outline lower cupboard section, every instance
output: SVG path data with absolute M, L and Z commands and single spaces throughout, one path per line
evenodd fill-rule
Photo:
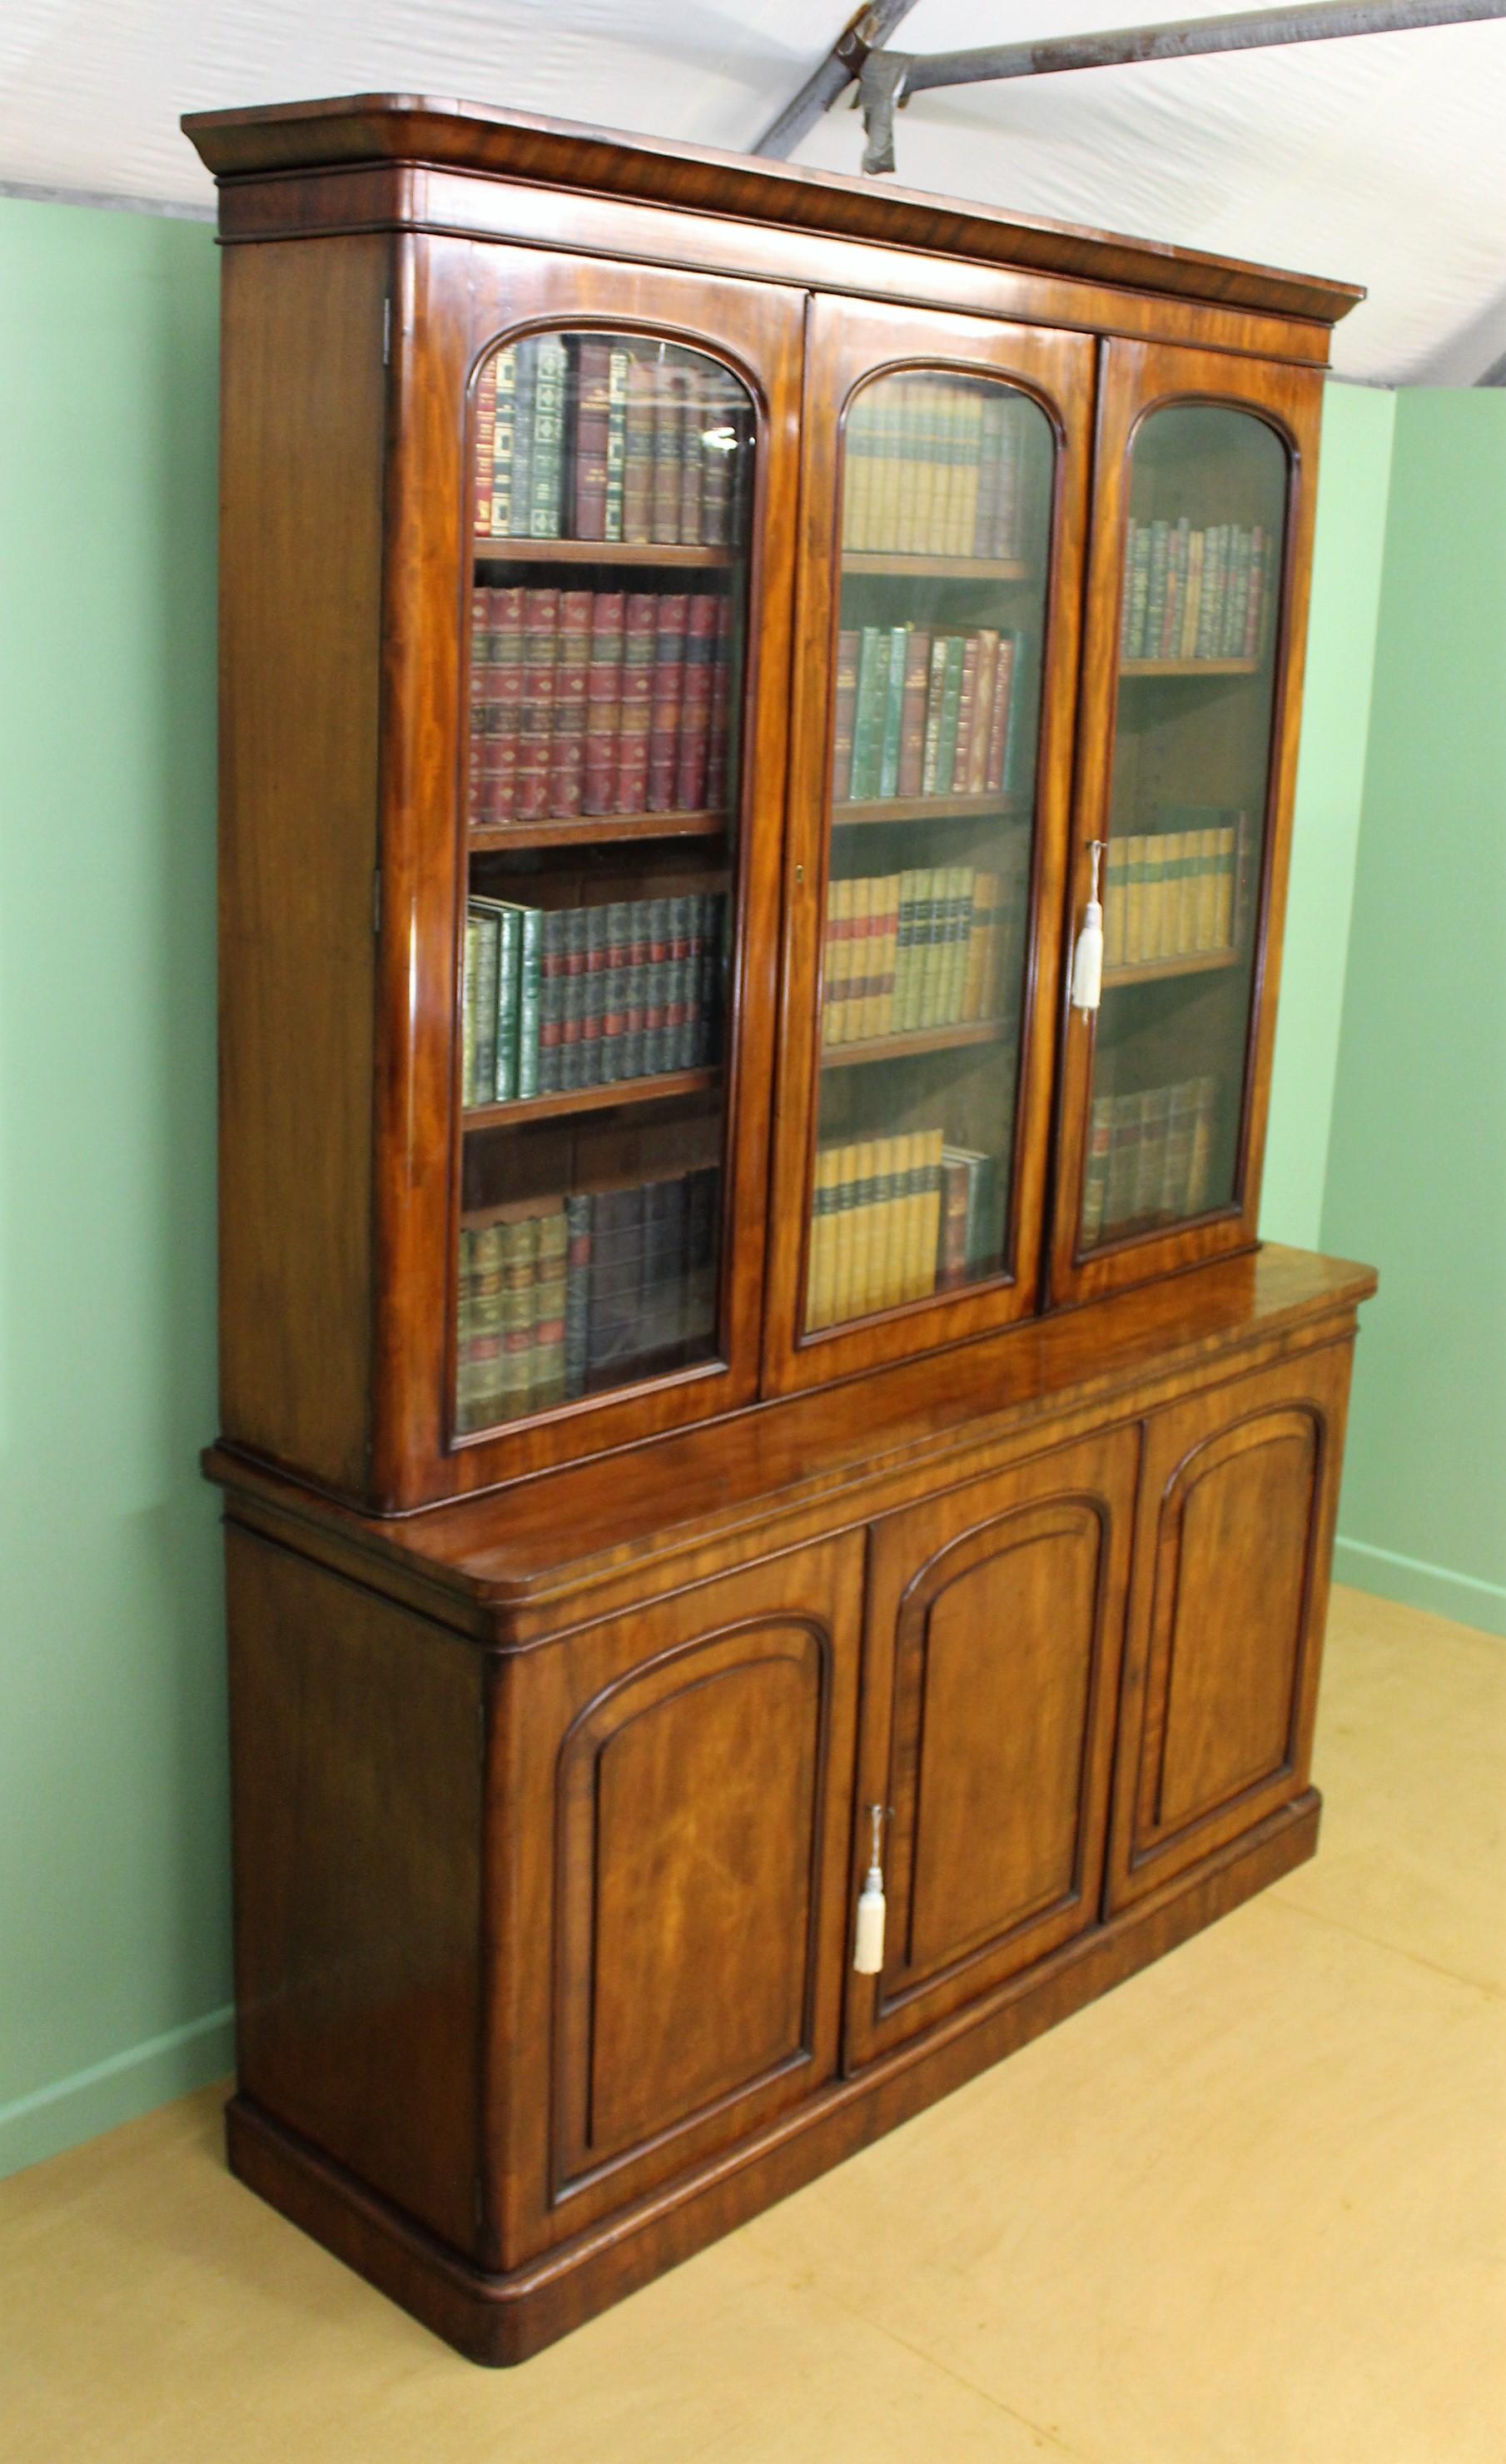
M 959 1482 L 919 1472 L 908 1500 L 887 1488 L 857 1528 L 659 1587 L 630 1610 L 513 1647 L 486 1647 L 235 1521 L 229 1531 L 240 2067 L 231 2156 L 246 2178 L 477 2360 L 515 2361 L 1092 1997 L 1313 1850 L 1319 1811 L 1308 1764 L 1348 1373 L 1348 1343 L 1334 1343 Z M 853 1973 L 855 1906 L 870 1859 L 878 1808 L 887 1924 L 880 1973 Z

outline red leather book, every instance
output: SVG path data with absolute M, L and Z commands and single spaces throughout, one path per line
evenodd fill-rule
M 655 438 L 654 416 L 655 363 L 644 360 L 635 351 L 630 359 L 626 376 L 626 402 L 624 427 L 622 536 L 627 542 L 647 542 L 651 539 Z
M 692 363 L 679 369 L 681 415 L 679 541 L 698 545 L 703 540 L 703 499 L 705 458 L 702 431 L 706 424 L 706 376 L 700 364 Z
M 592 596 L 590 590 L 569 590 L 560 592 L 554 715 L 550 762 L 549 811 L 554 816 L 572 816 L 581 812 Z
M 472 592 L 469 669 L 469 778 L 468 813 L 472 825 L 486 820 L 486 784 L 489 762 L 488 742 L 493 716 L 490 702 L 491 593 L 486 586 L 477 585 Z
M 832 800 L 835 804 L 847 801 L 850 795 L 860 641 L 860 631 L 855 627 L 839 632 L 834 688 Z
M 543 819 L 548 811 L 560 592 L 556 588 L 527 588 L 524 593 L 524 658 L 516 773 L 516 817 L 522 821 Z
M 619 732 L 622 692 L 625 596 L 623 591 L 594 593 L 593 598 L 588 673 L 581 810 L 589 814 L 606 814 L 613 810 L 617 788 Z
M 685 642 L 684 681 L 674 798 L 675 809 L 697 810 L 705 805 L 709 761 L 711 698 L 718 601 L 711 593 L 699 593 L 689 596 Z
M 683 694 L 688 601 L 686 593 L 666 593 L 658 599 L 652 684 L 647 775 L 647 810 L 657 812 L 673 809 Z
M 947 793 L 965 793 L 976 709 L 976 684 L 979 642 L 976 633 L 970 633 L 964 639 L 960 691 L 954 756 Z
M 582 339 L 576 346 L 577 386 L 574 448 L 574 537 L 583 540 L 603 540 L 606 536 L 606 513 L 611 347 L 605 341 Z
M 900 797 L 915 797 L 921 794 L 931 639 L 929 631 L 916 628 L 906 636 L 904 660 L 897 792 Z M 856 685 L 856 654 L 853 660 L 854 695 Z M 839 665 L 838 693 L 841 690 L 840 669 Z M 856 652 L 856 636 L 852 636 Z
M 615 808 L 618 814 L 638 814 L 646 810 L 651 710 L 658 599 L 652 592 L 628 594 L 625 604 Z
M 517 766 L 523 672 L 523 591 L 520 586 L 487 591 L 487 730 L 485 743 L 482 820 L 489 824 L 504 823 L 515 818 L 517 802 Z
M 730 789 L 729 770 L 731 676 L 732 611 L 731 600 L 725 599 L 718 603 L 716 636 L 713 652 L 706 803 L 712 810 L 723 810 L 728 803 Z

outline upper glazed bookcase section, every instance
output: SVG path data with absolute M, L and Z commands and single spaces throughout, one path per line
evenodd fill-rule
M 184 116 L 185 131 L 221 185 L 285 175 L 387 165 L 469 171 L 591 194 L 781 225 L 787 230 L 1056 275 L 1129 285 L 1146 292 L 1332 326 L 1365 296 L 1363 288 L 1126 235 L 1115 234 L 840 174 L 793 168 L 784 164 L 450 99 L 403 95 L 366 95 Z M 391 219 L 424 223 L 422 203 L 409 197 Z

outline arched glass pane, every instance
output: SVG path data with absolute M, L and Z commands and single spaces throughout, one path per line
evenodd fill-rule
M 461 1012 L 464 1146 L 456 1305 L 455 1426 L 484 1429 L 718 1357 L 728 973 L 737 927 L 734 894 L 754 429 L 753 403 L 742 381 L 708 355 L 636 335 L 593 330 L 537 335 L 496 348 L 479 373 L 474 425 L 473 529 L 464 781 L 469 876 Z
M 882 376 L 860 393 L 847 419 L 842 502 L 841 587 L 834 693 L 817 1151 L 803 1326 L 810 1332 L 1008 1274 L 1013 1242 L 1015 1133 L 1035 836 L 1036 770 L 1055 442 L 1049 419 L 1031 397 L 998 378 L 925 371 Z
M 1272 741 L 1282 546 L 1289 478 L 1288 451 L 1268 423 L 1234 407 L 1187 404 L 1155 411 L 1134 439 L 1123 599 L 1113 786 L 1104 873 L 1105 985 L 1096 1029 L 1081 1229 L 1084 1249 L 1153 1232 L 1229 1205 L 1238 1194 L 1247 1049 L 1252 1022 Z

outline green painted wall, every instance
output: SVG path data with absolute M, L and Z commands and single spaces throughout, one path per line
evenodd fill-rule
M 196 1473 L 197 1449 L 213 1434 L 213 626 L 216 257 L 206 228 L 128 214 L 0 200 L 0 2173 L 83 2137 L 229 2067 L 229 2031 L 222 1636 L 214 1502 Z M 1380 1239 L 1366 1138 L 1394 1147 L 1384 1086 L 1350 1095 L 1372 1032 L 1364 1004 L 1387 999 L 1384 949 L 1417 947 L 1386 901 L 1387 868 L 1366 840 L 1358 927 L 1367 954 L 1350 980 L 1335 1116 L 1341 993 L 1366 730 L 1392 406 L 1389 396 L 1335 386 L 1327 397 L 1307 708 L 1264 1215 L 1272 1236 L 1314 1244 L 1332 1123 L 1336 1156 L 1325 1237 L 1386 1265 L 1392 1331 L 1367 1334 L 1357 1431 L 1360 1515 L 1383 1469 L 1397 1373 L 1371 1368 L 1410 1341 L 1404 1249 Z M 1467 865 L 1423 956 L 1438 972 L 1430 1070 L 1458 985 L 1456 914 L 1482 927 L 1489 849 Z M 1387 598 L 1381 636 L 1393 695 L 1407 681 Z M 1472 622 L 1449 617 L 1461 660 L 1479 662 Z M 1437 819 L 1436 765 L 1416 762 L 1424 809 Z M 1466 737 L 1462 670 L 1450 726 Z M 1487 797 L 1479 781 L 1471 829 L 1483 834 Z M 1440 1311 L 1446 1289 L 1429 1274 L 1419 1287 Z M 1467 398 L 1497 417 L 1506 398 Z
M 1506 1634 L 1506 391 L 1413 391 L 1399 395 L 1358 872 L 1322 1227 L 1323 1246 L 1378 1264 L 1382 1288 L 1362 1321 L 1338 1562 L 1341 1576 L 1425 1607 Z
M 212 1430 L 214 591 L 217 266 L 208 230 L 184 222 L 7 200 L 0 210 L 0 2172 L 83 2136 L 227 2066 L 229 1989 L 222 1647 L 214 1504 L 194 1461 Z
M 1381 601 L 1382 561 L 1396 397 L 1386 390 L 1331 384 L 1325 389 L 1320 461 L 1319 503 L 1290 884 L 1260 1227 L 1264 1238 L 1318 1248 L 1339 1049 L 1350 914 L 1371 708 L 1371 681 Z

